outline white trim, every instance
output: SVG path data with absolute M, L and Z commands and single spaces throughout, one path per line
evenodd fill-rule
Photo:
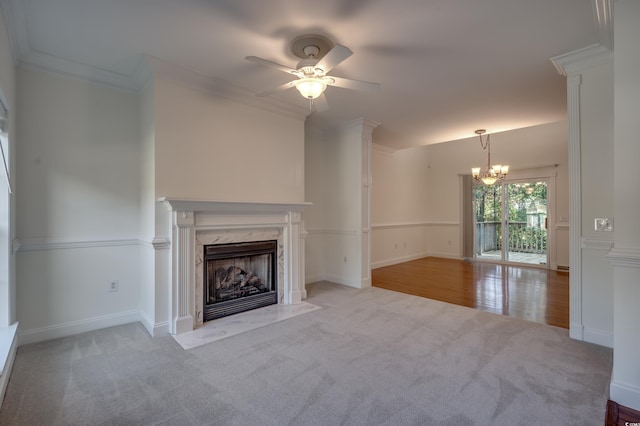
M 312 205 L 312 203 L 306 202 L 275 203 L 263 202 L 237 201 L 213 201 L 186 199 L 167 197 L 162 197 L 157 200 L 164 203 L 169 211 L 183 211 L 200 212 L 204 213 L 209 212 L 213 212 L 217 214 L 238 214 L 249 213 L 253 214 L 266 213 L 281 213 L 290 211 L 301 212 L 307 207 Z
M 584 339 L 584 327 L 581 323 L 577 323 L 571 322 L 569 332 L 570 338 L 577 340 L 583 341 Z
M 3 12 L 11 48 L 14 64 L 18 63 L 20 57 L 26 54 L 30 49 L 28 39 L 28 27 L 26 23 L 26 12 L 23 0 L 0 0 L 0 6 Z
M 17 335 L 18 323 L 15 323 L 8 327 L 0 329 L 0 409 L 1 409 L 9 379 L 10 378 L 17 350 L 18 342 Z
M 7 327 L 0 328 L 0 376 L 3 376 L 5 372 L 5 367 L 10 356 L 11 348 L 15 339 L 18 326 L 17 322 Z
M 607 63 L 613 62 L 613 51 L 604 46 L 596 44 L 590 46 L 550 58 L 551 61 L 560 75 L 567 76 L 578 73 L 588 68 Z
M 570 226 L 569 222 L 560 222 L 556 223 L 556 230 L 567 230 L 567 232 L 570 228 Z
M 392 157 L 394 153 L 398 151 L 397 149 L 390 147 L 373 143 L 372 144 L 372 151 L 375 151 L 383 155 L 388 157 Z
M 370 228 L 374 230 L 381 229 L 388 229 L 405 228 L 416 227 L 437 226 L 441 226 L 445 227 L 449 226 L 454 227 L 460 226 L 460 222 L 408 222 L 404 223 L 397 223 L 377 224 L 373 224 Z
M 613 331 L 598 329 L 586 326 L 583 329 L 583 340 L 587 342 L 611 348 L 613 348 Z
M 155 237 L 151 240 L 140 240 L 140 245 L 147 248 L 151 248 L 155 250 L 165 250 L 170 248 L 171 244 L 171 240 L 166 237 Z
M 34 329 L 22 331 L 18 332 L 19 341 L 19 345 L 29 344 L 78 334 L 95 330 L 139 321 L 140 319 L 140 313 L 136 310 L 131 310 L 92 318 L 52 325 Z
M 184 85 L 199 92 L 203 91 L 222 98 L 227 99 L 303 121 L 310 112 L 308 108 L 280 100 L 273 97 L 259 97 L 253 92 L 245 88 L 234 85 L 227 81 L 217 78 L 210 77 L 152 57 L 145 57 L 145 61 L 152 70 L 153 76 Z M 135 76 L 141 84 L 137 90 L 141 90 L 145 81 L 144 72 L 139 76 Z M 134 81 L 134 75 L 129 77 Z M 144 67 L 139 67 L 144 70 Z
M 613 239 L 603 238 L 595 238 L 583 237 L 581 243 L 581 248 L 586 249 L 592 250 L 596 250 L 609 251 L 612 247 L 614 242 Z
M 600 44 L 612 50 L 614 49 L 613 17 L 613 0 L 592 0 L 595 21 L 598 28 L 598 36 Z
M 375 269 L 415 260 L 430 256 L 430 254 L 426 252 L 421 252 L 423 253 L 418 253 L 387 259 L 374 262 L 373 261 L 371 265 L 372 269 Z
M 129 91 L 140 92 L 147 80 L 153 76 L 159 76 L 183 83 L 198 90 L 205 90 L 218 96 L 297 119 L 302 120 L 309 114 L 309 110 L 303 106 L 269 97 L 258 97 L 247 89 L 233 85 L 221 79 L 211 78 L 149 56 L 142 57 L 136 67 L 129 73 L 120 73 L 101 68 L 79 63 L 32 49 L 29 42 L 26 7 L 23 0 L 0 0 L 9 38 L 14 64 L 57 73 Z
M 140 311 L 139 314 L 140 318 L 139 320 L 143 326 L 152 337 L 164 336 L 169 334 L 169 321 L 164 321 L 159 323 L 155 323 L 147 316 L 146 312 Z
M 570 217 L 569 240 L 570 298 L 570 337 L 580 340 L 584 338 L 582 307 L 582 252 L 581 247 L 582 243 L 581 236 L 582 221 L 581 214 L 582 209 L 581 198 L 581 143 L 580 112 L 580 97 L 581 75 L 572 75 L 567 78 L 568 139 L 569 163 L 569 213 Z
M 301 253 L 301 234 L 304 230 L 301 218 L 301 211 L 312 203 L 279 203 L 193 200 L 164 197 L 158 199 L 172 214 L 171 263 L 172 273 L 169 290 L 169 333 L 178 334 L 192 330 L 196 326 L 202 298 L 197 296 L 200 286 L 196 285 L 198 271 L 202 270 L 196 267 L 196 252 L 203 247 L 200 238 L 209 238 L 213 242 L 220 243 L 221 239 L 225 241 L 251 241 L 256 236 L 255 232 L 268 232 L 270 236 L 275 232 L 278 237 L 278 272 L 279 276 L 278 291 L 278 304 L 293 304 L 301 302 L 304 292 L 304 257 Z
M 432 257 L 450 259 L 460 260 L 464 260 L 464 258 L 460 255 L 443 252 L 429 252 L 427 256 L 422 256 L 425 257 Z
M 332 229 L 307 229 L 306 231 L 308 235 L 336 235 L 355 236 L 359 235 L 357 230 Z
M 69 61 L 65 59 L 31 50 L 18 58 L 18 65 L 24 67 L 76 78 L 94 83 L 130 92 L 139 92 L 143 87 L 137 87 L 137 83 L 133 77 L 129 75 L 117 73 L 101 68 L 94 67 L 84 64 Z
M 621 248 L 613 247 L 607 255 L 608 260 L 613 266 L 622 267 L 640 268 L 640 249 L 636 248 Z
M 354 288 L 361 289 L 362 283 L 360 279 L 350 280 L 340 276 L 329 274 L 327 274 L 322 277 L 322 281 L 327 281 L 341 285 Z
M 43 238 L 30 238 L 32 239 L 14 240 L 14 250 L 19 253 L 24 252 L 51 250 L 90 248 L 119 247 L 122 246 L 134 246 L 139 245 L 143 242 L 138 239 L 104 239 L 79 241 L 55 239 Z
M 621 405 L 636 409 L 640 409 L 637 402 L 640 401 L 640 387 L 635 385 L 617 380 L 612 380 L 610 387 L 610 399 Z

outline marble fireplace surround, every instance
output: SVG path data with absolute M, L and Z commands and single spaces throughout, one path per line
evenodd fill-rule
M 173 334 L 181 334 L 202 326 L 203 296 L 203 245 L 256 241 L 277 240 L 278 272 L 277 270 L 278 304 L 299 304 L 306 296 L 304 285 L 304 239 L 306 235 L 301 218 L 301 211 L 311 203 L 279 203 L 208 201 L 170 198 L 160 198 L 172 214 L 172 288 L 170 305 Z

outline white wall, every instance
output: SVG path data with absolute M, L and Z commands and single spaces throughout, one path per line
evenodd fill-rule
M 379 148 L 374 150 L 372 212 L 374 227 L 373 251 L 374 267 L 387 265 L 429 255 L 434 256 L 460 258 L 462 254 L 461 215 L 461 182 L 460 175 L 469 173 L 472 166 L 486 166 L 486 152 L 481 149 L 478 137 L 393 152 Z M 510 164 L 512 175 L 544 173 L 540 166 L 560 165 L 553 168 L 556 178 L 555 216 L 556 228 L 556 258 L 568 265 L 568 247 L 566 225 L 568 215 L 567 122 L 560 122 L 491 135 L 492 157 L 495 161 Z
M 21 330 L 21 342 L 40 340 L 137 319 L 139 300 L 138 238 L 139 234 L 139 116 L 137 95 L 75 79 L 25 68 L 19 68 L 17 90 L 20 96 L 17 111 L 17 159 L 16 196 L 18 216 L 17 237 L 21 244 L 17 259 L 17 314 Z M 108 292 L 108 285 L 115 279 L 119 284 L 118 292 Z
M 306 240 L 306 282 L 326 280 L 358 288 L 362 286 L 362 270 L 360 260 L 362 256 L 362 201 L 361 197 L 363 149 L 363 123 L 357 122 L 331 128 L 319 128 L 314 124 L 307 123 L 305 148 L 306 170 L 306 200 L 314 204 L 305 210 L 303 217 L 309 235 Z
M 258 109 L 202 91 L 198 91 L 181 84 L 158 78 L 155 87 L 155 153 L 156 195 L 161 196 L 195 199 L 237 201 L 294 202 L 304 202 L 304 121 Z
M 640 121 L 637 114 L 640 109 L 640 52 L 637 47 L 637 42 L 640 38 L 640 28 L 637 24 L 640 19 L 640 3 L 635 0 L 616 0 L 614 11 L 614 37 L 615 43 L 614 76 L 614 115 L 614 171 L 615 193 L 614 197 L 615 219 L 615 244 L 609 255 L 614 267 L 614 361 L 611 388 L 611 399 L 623 405 L 640 410 L 640 364 L 637 357 L 640 352 L 640 332 L 638 317 L 638 303 L 640 299 L 640 229 L 638 223 L 638 211 L 640 211 L 640 192 L 637 185 L 640 180 L 640 170 L 637 163 L 640 158 L 640 145 L 637 140 L 640 133 Z
M 225 97 L 189 73 L 163 64 L 154 64 L 153 83 L 148 83 L 143 94 L 143 126 L 150 129 L 143 133 L 144 175 L 143 186 L 144 190 L 142 222 L 154 223 L 153 235 L 145 235 L 143 283 L 141 307 L 143 323 L 152 335 L 174 332 L 172 313 L 176 311 L 177 295 L 174 284 L 170 246 L 174 236 L 171 213 L 164 204 L 154 201 L 161 197 L 216 201 L 284 202 L 304 202 L 304 123 L 302 115 L 288 114 L 250 105 L 239 100 Z
M 157 251 L 155 244 L 156 226 L 155 216 L 156 204 L 155 181 L 155 86 L 153 78 L 149 78 L 140 95 L 140 127 L 140 219 L 140 311 L 142 322 L 152 335 L 160 334 L 166 332 L 167 324 L 164 313 L 167 309 L 166 305 L 159 308 L 162 314 L 158 315 L 156 309 L 156 299 L 162 295 L 156 295 L 156 275 L 155 270 Z M 160 326 L 161 330 L 156 330 L 158 323 L 155 319 L 159 316 L 165 319 Z M 167 251 L 165 243 L 159 250 Z
M 428 148 L 424 147 L 400 150 L 393 150 L 374 144 L 372 152 L 372 168 L 373 172 L 371 210 L 372 222 L 372 267 L 374 268 L 428 256 L 428 183 Z
M 595 174 L 594 170 L 614 170 L 613 136 L 614 132 L 613 91 L 613 63 L 604 63 L 581 71 L 580 100 L 580 107 L 581 219 L 581 247 L 574 248 L 581 251 L 582 331 L 584 340 L 590 342 L 611 347 L 613 343 L 613 269 L 607 258 L 607 254 L 613 242 L 613 233 L 595 231 L 593 219 L 603 217 L 614 218 L 614 173 Z

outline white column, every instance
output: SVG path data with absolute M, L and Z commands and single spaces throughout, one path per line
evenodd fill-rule
M 569 255 L 570 275 L 570 337 L 580 340 L 584 340 L 584 327 L 582 321 L 582 262 L 581 235 L 582 231 L 581 210 L 581 150 L 580 113 L 580 96 L 581 74 L 574 74 L 567 78 L 568 137 L 569 160 L 570 228 L 569 226 L 570 251 Z
M 194 213 L 185 211 L 176 211 L 174 214 L 174 234 L 175 248 L 173 253 L 175 269 L 173 279 L 173 288 L 174 326 L 175 334 L 178 334 L 193 330 L 194 326 L 194 320 L 192 314 L 194 307 L 194 301 L 192 296 L 192 290 L 195 285 L 194 254 L 195 242 L 195 232 Z
M 301 217 L 300 212 L 290 211 L 287 215 L 287 223 L 284 230 L 283 236 L 286 242 L 285 247 L 285 276 L 284 283 L 285 287 L 283 293 L 284 297 L 283 304 L 294 304 L 302 302 L 302 289 L 304 286 L 304 275 L 301 276 L 301 266 L 300 247 L 301 239 L 300 235 Z M 302 267 L 302 274 L 304 270 Z
M 306 239 L 308 234 L 304 226 L 304 222 L 301 222 L 300 229 L 300 246 L 299 273 L 298 273 L 301 292 L 301 297 L 303 300 L 307 298 L 306 283 L 306 274 L 305 270 L 306 260 Z

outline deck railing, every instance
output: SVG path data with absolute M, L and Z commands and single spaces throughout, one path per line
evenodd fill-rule
M 545 228 L 527 226 L 527 222 L 509 222 L 508 243 L 508 252 L 517 252 L 543 254 L 546 252 L 546 247 L 547 233 Z M 502 243 L 503 239 L 501 222 L 487 221 L 489 222 L 477 222 L 476 227 L 476 254 L 492 251 L 500 251 L 502 248 Z

